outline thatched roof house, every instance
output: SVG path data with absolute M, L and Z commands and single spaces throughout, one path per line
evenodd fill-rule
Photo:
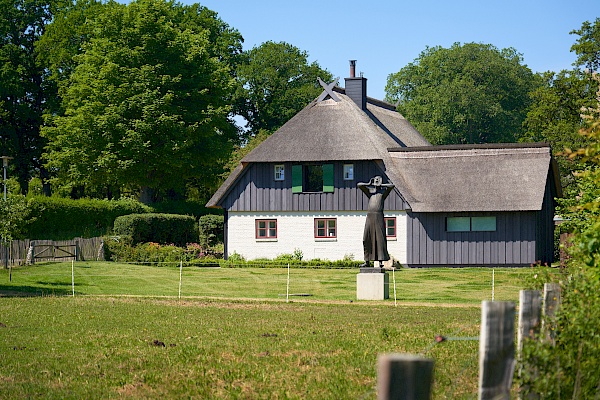
M 367 199 L 355 185 L 378 175 L 395 185 L 395 189 L 385 202 L 386 229 L 390 254 L 402 264 L 412 266 L 447 265 L 527 265 L 537 261 L 552 262 L 554 197 L 560 195 L 557 170 L 548 145 L 540 144 L 507 144 L 452 146 L 432 146 L 392 105 L 366 96 L 366 79 L 351 74 L 343 88 L 324 85 L 324 92 L 243 159 L 239 165 L 213 196 L 207 206 L 224 208 L 226 219 L 226 255 L 237 253 L 249 259 L 275 256 L 300 250 L 306 258 L 339 259 L 346 257 L 362 258 L 362 235 Z

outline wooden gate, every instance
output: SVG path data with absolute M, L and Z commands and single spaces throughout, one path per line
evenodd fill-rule
M 80 260 L 79 242 L 77 241 L 73 244 L 57 244 L 53 243 L 47 244 L 36 244 L 33 240 L 30 244 L 32 253 L 31 258 L 31 263 L 34 264 L 36 259 L 52 260 L 63 259 L 68 259 L 72 258 L 76 261 Z

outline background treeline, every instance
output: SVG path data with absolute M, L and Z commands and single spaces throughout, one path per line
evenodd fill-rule
M 330 82 L 332 75 L 315 62 L 309 62 L 307 53 L 288 43 L 267 42 L 244 51 L 243 34 L 227 24 L 215 12 L 199 4 L 186 5 L 164 0 L 135 0 L 125 4 L 114 1 L 80 0 L 0 0 L 0 154 L 13 157 L 8 168 L 10 194 L 33 194 L 74 199 L 136 199 L 160 212 L 199 215 L 205 211 L 186 209 L 193 202 L 200 209 L 241 158 L 322 92 L 316 77 Z M 385 99 L 397 105 L 398 109 L 432 144 L 542 141 L 551 143 L 559 161 L 566 199 L 577 201 L 577 197 L 590 191 L 578 184 L 574 174 L 594 168 L 587 160 L 557 156 L 566 148 L 579 149 L 591 141 L 577 132 L 586 126 L 581 110 L 595 108 L 598 83 L 593 77 L 600 64 L 600 18 L 572 31 L 577 59 L 571 70 L 533 74 L 516 48 L 498 49 L 492 44 L 470 43 L 428 47 L 412 62 L 389 75 Z M 27 208 L 26 200 L 13 199 L 0 207 L 3 213 L 2 239 L 53 232 L 52 217 L 39 215 L 32 223 L 44 229 L 19 227 Z M 86 225 L 75 212 L 64 215 L 73 226 Z

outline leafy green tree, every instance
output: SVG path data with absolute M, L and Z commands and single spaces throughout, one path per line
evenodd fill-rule
M 586 67 L 591 72 L 600 70 L 600 18 L 597 18 L 592 24 L 588 21 L 584 22 L 579 30 L 574 30 L 569 33 L 577 35 L 580 37 L 571 48 L 578 56 L 578 57 L 574 65 Z
M 43 113 L 56 102 L 56 88 L 50 84 L 47 78 L 47 70 L 38 61 L 39 53 L 36 49 L 36 45 L 50 22 L 60 2 L 59 0 L 0 0 L 0 155 L 8 155 L 13 157 L 10 166 L 11 174 L 16 176 L 24 194 L 27 190 L 27 183 L 32 176 L 47 177 L 47 172 L 41 162 L 41 155 L 45 142 L 40 136 L 40 127 Z
M 586 171 L 578 174 L 577 181 L 578 186 L 582 191 L 580 196 L 569 198 L 562 211 L 569 221 L 570 227 L 575 233 L 570 249 L 572 257 L 567 268 L 558 271 L 547 268 L 542 268 L 541 275 L 561 284 L 561 303 L 556 315 L 556 319 L 546 321 L 546 325 L 552 328 L 554 335 L 554 343 L 542 339 L 526 342 L 521 359 L 524 372 L 521 376 L 522 385 L 530 392 L 536 393 L 540 399 L 588 399 L 597 398 L 600 391 L 600 372 L 597 361 L 600 357 L 600 336 L 597 331 L 600 321 L 600 308 L 596 307 L 600 300 L 600 120 L 596 113 L 589 125 L 581 131 L 589 144 L 584 148 L 568 152 L 570 158 L 580 158 L 589 166 Z
M 522 65 L 522 56 L 513 48 L 499 50 L 490 44 L 467 43 L 463 45 L 456 43 L 449 48 L 436 47 L 426 48 L 415 61 L 388 77 L 386 88 L 386 97 L 388 101 L 396 103 L 400 112 L 433 144 L 514 142 L 520 137 L 527 108 L 531 102 L 528 93 L 539 84 L 539 80 L 526 65 Z
M 309 63 L 307 53 L 290 44 L 283 42 L 276 43 L 269 41 L 244 53 L 244 61 L 237 66 L 237 76 L 241 86 L 238 92 L 236 107 L 236 112 L 245 118 L 249 135 L 255 135 L 261 130 L 273 132 L 280 127 L 321 93 L 322 89 L 318 83 L 317 76 L 328 82 L 332 79 L 331 73 L 321 68 L 316 62 Z
M 139 193 L 141 201 L 150 202 L 173 191 L 181 193 L 190 182 L 199 181 L 210 187 L 215 185 L 218 174 L 237 140 L 237 130 L 231 118 L 230 102 L 236 86 L 229 62 L 240 47 L 241 36 L 229 28 L 212 13 L 197 5 L 188 6 L 160 0 L 138 0 L 126 5 L 110 2 L 94 10 L 95 18 L 86 18 L 88 39 L 81 44 L 81 52 L 74 56 L 75 64 L 67 78 L 59 81 L 64 114 L 48 116 L 48 125 L 41 132 L 49 141 L 46 156 L 50 167 L 55 170 L 59 184 L 92 188 L 113 188 Z
M 586 146 L 586 137 L 579 134 L 579 130 L 583 127 L 582 110 L 595 103 L 594 93 L 598 88 L 598 82 L 592 79 L 590 75 L 576 69 L 571 71 L 564 70 L 559 73 L 547 72 L 543 74 L 543 85 L 532 91 L 530 95 L 533 102 L 530 107 L 523 125 L 525 131 L 520 140 L 526 142 L 545 142 L 550 143 L 556 156 L 566 149 L 576 149 Z M 566 188 L 574 182 L 573 172 L 587 168 L 585 164 L 576 160 L 557 156 L 563 188 Z
M 22 239 L 26 223 L 30 222 L 30 210 L 25 196 L 12 194 L 8 194 L 6 201 L 0 198 L 0 242 L 7 243 L 13 240 Z

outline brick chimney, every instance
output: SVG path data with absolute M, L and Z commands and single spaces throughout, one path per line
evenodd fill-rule
M 361 109 L 365 110 L 367 101 L 367 79 L 361 76 L 356 78 L 356 60 L 350 60 L 350 77 L 345 79 L 345 89 L 346 95 L 350 97 Z

